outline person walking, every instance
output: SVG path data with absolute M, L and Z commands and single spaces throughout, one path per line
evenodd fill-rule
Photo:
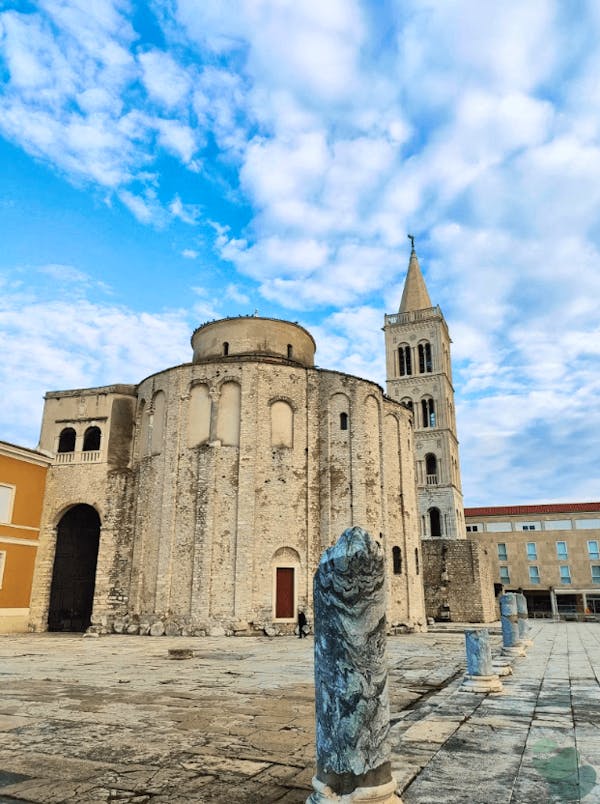
M 300 609 L 298 615 L 298 622 L 299 638 L 301 639 L 306 635 L 304 629 L 307 623 L 306 615 L 302 609 Z

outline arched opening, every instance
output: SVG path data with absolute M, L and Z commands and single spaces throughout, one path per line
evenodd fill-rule
M 224 356 L 228 356 L 229 354 L 229 343 L 227 342 L 223 342 L 223 354 Z
M 432 361 L 431 346 L 429 342 L 418 343 L 419 373 L 432 373 Z
M 434 400 L 429 397 L 421 400 L 422 412 L 422 427 L 425 428 L 435 427 L 436 425 L 435 411 Z
M 287 344 L 287 358 L 291 360 L 293 357 L 293 348 L 292 344 Z
M 56 548 L 52 580 L 48 621 L 48 631 L 58 631 L 84 632 L 90 624 L 93 604 L 100 531 L 100 519 L 94 508 L 85 504 L 78 504 L 66 512 L 58 522 Z
M 434 453 L 429 453 L 425 455 L 426 477 L 426 481 L 427 485 L 435 485 L 438 483 L 437 468 L 437 459 Z
M 348 430 L 348 414 L 345 412 L 341 412 L 340 415 L 340 430 Z
M 96 451 L 100 450 L 101 436 L 101 432 L 100 428 L 96 426 L 92 426 L 87 428 L 84 434 L 83 447 L 83 451 Z
M 395 546 L 392 548 L 393 568 L 393 573 L 399 576 L 402 572 L 402 552 L 400 547 Z
M 271 421 L 271 443 L 272 447 L 278 447 L 293 448 L 293 435 L 294 415 L 293 410 L 289 403 L 283 400 L 279 400 L 272 403 L 270 407 Z
M 400 400 L 402 401 L 399 403 L 412 412 L 414 409 L 413 399 L 406 397 Z
M 401 344 L 398 349 L 399 365 L 399 372 L 400 376 L 408 376 L 412 375 L 412 369 L 411 350 L 410 346 L 406 344 Z
M 76 433 L 74 429 L 70 427 L 67 427 L 62 430 L 59 436 L 58 449 L 58 453 L 75 452 Z
M 431 538 L 441 538 L 441 517 L 439 509 L 435 507 L 431 507 L 428 512 L 429 517 L 430 533 Z

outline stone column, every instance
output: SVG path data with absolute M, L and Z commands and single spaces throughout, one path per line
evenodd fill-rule
M 465 629 L 467 672 L 460 688 L 461 691 L 483 693 L 503 691 L 502 684 L 492 664 L 492 657 L 489 639 L 489 630 L 485 629 Z
M 383 551 L 363 528 L 355 527 L 345 530 L 336 544 L 324 551 L 314 578 L 316 723 L 317 772 L 313 780 L 314 791 L 306 804 L 377 802 L 381 804 L 399 804 L 400 800 L 394 794 L 397 785 L 391 774 L 389 743 L 389 708 L 386 653 L 386 604 Z
M 557 620 L 559 619 L 558 605 L 557 604 L 556 593 L 554 589 L 550 587 L 550 598 L 552 614 L 554 619 Z
M 524 594 L 520 593 L 516 593 L 517 608 L 518 616 L 518 622 L 519 636 L 524 646 L 530 646 L 533 644 L 532 640 L 528 638 L 530 628 L 528 620 L 528 611 L 527 602 Z
M 515 593 L 506 593 L 500 596 L 500 607 L 503 642 L 503 649 L 502 654 L 510 656 L 525 656 L 525 651 L 519 636 L 517 601 Z

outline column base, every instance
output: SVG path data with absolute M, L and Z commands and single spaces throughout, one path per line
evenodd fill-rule
M 466 674 L 458 691 L 481 693 L 498 693 L 503 691 L 503 687 L 498 675 L 491 675 L 487 676 L 479 675 L 472 675 Z
M 521 644 L 520 646 L 506 647 L 502 647 L 502 655 L 510 657 L 522 657 L 526 656 L 526 652 L 524 647 Z
M 342 804 L 361 804 L 365 803 L 380 804 L 402 804 L 401 800 L 395 793 L 398 784 L 394 778 L 388 783 L 372 787 L 359 787 L 350 793 L 340 795 L 334 792 L 331 787 L 322 782 L 315 776 L 312 780 L 314 791 L 307 800 L 306 804 L 328 804 L 333 801 Z
M 505 663 L 497 664 L 493 661 L 493 668 L 498 676 L 501 677 L 507 676 L 512 674 L 513 672 L 510 662 Z

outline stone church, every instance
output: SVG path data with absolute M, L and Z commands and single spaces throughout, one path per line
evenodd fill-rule
M 414 410 L 423 403 L 414 395 L 413 411 L 400 392 L 390 399 L 375 382 L 314 367 L 315 341 L 305 329 L 291 322 L 257 317 L 239 317 L 205 323 L 192 334 L 193 361 L 158 372 L 136 384 L 53 392 L 46 394 L 39 447 L 55 455 L 48 474 L 30 612 L 31 629 L 84 631 L 91 623 L 96 630 L 161 634 L 292 632 L 301 607 L 312 617 L 312 578 L 322 552 L 350 525 L 362 525 L 380 542 L 385 552 L 389 624 L 421 629 L 426 625 L 419 509 L 415 471 L 425 461 L 425 479 L 435 472 L 423 445 L 415 452 Z M 449 497 L 460 492 L 458 482 L 447 482 L 447 498 L 434 496 L 443 528 L 459 527 L 449 516 Z M 437 362 L 436 350 L 445 343 L 434 339 L 424 359 Z M 393 356 L 390 344 L 388 363 L 399 360 L 399 347 Z M 429 427 L 438 413 L 431 407 Z M 428 389 L 418 380 L 424 400 Z M 452 438 L 445 447 L 452 454 Z

